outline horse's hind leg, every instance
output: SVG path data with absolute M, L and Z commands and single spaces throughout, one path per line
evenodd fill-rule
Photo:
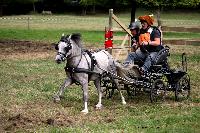
M 100 78 L 99 78 L 95 80 L 94 83 L 96 88 L 98 92 L 99 100 L 97 105 L 96 106 L 97 109 L 101 109 L 102 107 L 102 92 L 100 84 Z
M 123 104 L 125 105 L 126 103 L 125 99 L 122 93 L 120 88 L 118 86 L 119 84 L 117 79 L 114 79 L 114 82 L 118 91 L 119 91 L 121 97 L 122 103 Z
M 61 86 L 59 90 L 53 97 L 55 102 L 61 101 L 60 100 L 61 95 L 62 96 L 64 91 L 66 87 L 72 84 L 72 80 L 69 78 L 67 78 Z

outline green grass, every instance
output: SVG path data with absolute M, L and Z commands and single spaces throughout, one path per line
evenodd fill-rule
M 104 37 L 104 31 L 98 31 L 80 30 L 58 30 L 54 29 L 52 30 L 44 29 L 35 29 L 31 30 L 23 29 L 8 29 L 2 28 L 4 29 L 0 29 L 0 39 L 7 40 L 28 40 L 32 41 L 51 42 L 57 42 L 63 33 L 67 34 L 76 33 L 81 33 L 83 42 L 85 45 L 96 46 L 103 46 L 105 40 Z M 182 33 L 166 32 L 168 33 L 163 33 L 164 39 L 198 39 L 200 35 L 200 33 Z M 117 32 L 113 34 L 116 35 L 125 35 L 125 33 L 123 32 Z
M 184 32 L 186 33 L 182 32 L 164 32 L 163 34 L 163 38 L 166 39 L 199 39 L 200 37 L 200 33 L 194 33 Z
M 83 42 L 87 42 L 87 43 L 96 45 L 97 44 L 103 44 L 104 42 L 104 32 L 102 31 L 94 31 L 76 30 L 35 30 L 17 29 L 0 29 L 0 39 L 2 39 L 7 40 L 5 39 L 12 40 L 29 40 L 34 41 L 51 42 L 55 42 L 59 41 L 60 38 L 63 33 L 66 34 L 76 33 L 80 33 L 82 34 L 82 38 Z
M 168 132 L 186 132 L 184 133 L 193 132 L 199 132 L 200 128 L 199 124 L 200 120 L 200 115 L 199 113 L 200 109 L 199 105 L 200 101 L 199 84 L 200 79 L 198 67 L 199 67 L 199 52 L 189 53 L 188 71 L 191 78 L 191 84 L 192 90 L 190 99 L 179 102 L 174 102 L 174 94 L 169 95 L 165 102 L 152 104 L 149 99 L 149 97 L 146 93 L 135 96 L 132 99 L 128 98 L 126 91 L 122 91 L 127 101 L 127 106 L 122 106 L 119 94 L 116 90 L 114 97 L 110 99 L 103 99 L 104 108 L 101 110 L 95 110 L 93 105 L 97 104 L 98 97 L 93 85 L 89 86 L 89 109 L 90 113 L 86 115 L 82 115 L 80 112 L 83 106 L 82 101 L 82 92 L 79 86 L 73 85 L 66 90 L 63 98 L 60 103 L 52 103 L 52 95 L 58 90 L 58 88 L 65 78 L 64 67 L 65 64 L 57 65 L 53 59 L 53 53 L 49 56 L 38 58 L 32 57 L 32 59 L 7 57 L 10 59 L 1 59 L 0 70 L 0 82 L 1 86 L 0 97 L 0 113 L 1 111 L 0 117 L 6 119 L 1 127 L 9 127 L 10 124 L 14 123 L 18 123 L 16 127 L 14 125 L 9 131 L 19 131 L 23 132 L 27 131 L 50 132 L 146 132 L 150 133 L 159 132 L 163 133 Z M 177 49 L 181 48 L 173 46 L 172 48 L 179 53 L 172 53 L 170 57 L 170 61 L 174 67 L 180 62 L 181 52 Z M 55 121 L 54 126 L 47 124 L 47 119 L 52 119 Z M 199 48 L 198 46 L 191 46 L 188 50 Z M 17 114 L 21 116 L 19 120 L 14 119 Z M 34 127 L 30 125 L 34 123 Z M 26 123 L 23 125 L 23 120 Z

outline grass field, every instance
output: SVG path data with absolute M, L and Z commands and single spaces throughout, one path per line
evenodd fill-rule
M 200 120 L 200 93 L 199 88 L 200 84 L 199 67 L 200 55 L 199 46 L 171 46 L 171 56 L 169 60 L 173 68 L 181 64 L 180 60 L 181 53 L 188 49 L 188 71 L 191 78 L 191 97 L 190 99 L 177 102 L 174 101 L 174 94 L 168 93 L 166 101 L 161 103 L 150 103 L 149 97 L 146 93 L 140 94 L 132 98 L 128 97 L 126 91 L 123 92 L 127 101 L 127 106 L 122 106 L 119 94 L 117 91 L 112 99 L 103 99 L 104 108 L 101 110 L 95 110 L 94 106 L 97 102 L 98 96 L 91 82 L 89 89 L 89 109 L 90 113 L 86 115 L 82 115 L 80 112 L 82 108 L 82 92 L 79 86 L 74 85 L 69 87 L 60 103 L 53 103 L 52 96 L 56 91 L 65 78 L 65 74 L 63 68 L 65 64 L 57 65 L 54 61 L 55 51 L 52 49 L 31 48 L 24 45 L 24 49 L 19 47 L 12 51 L 8 46 L 5 51 L 1 51 L 0 78 L 1 89 L 0 93 L 0 131 L 10 131 L 31 132 L 35 131 L 40 132 L 182 132 L 199 132 L 200 128 L 199 124 Z M 12 53 L 8 54 L 9 49 Z
M 52 15 L 48 16 L 36 15 L 31 15 L 9 16 L 5 16 L 0 19 L 0 39 L 8 39 L 25 40 L 29 40 L 47 42 L 53 42 L 57 41 L 61 34 L 64 33 L 69 34 L 73 32 L 79 32 L 82 34 L 84 43 L 86 44 L 98 46 L 103 45 L 104 41 L 104 30 L 107 25 L 108 27 L 108 14 L 103 14 L 88 16 L 83 16 L 64 14 L 66 15 Z M 174 12 L 170 12 L 166 13 L 164 11 L 161 15 L 161 18 L 163 26 L 180 27 L 196 27 L 196 28 L 200 27 L 200 17 L 198 12 L 187 13 L 181 12 L 174 14 Z M 164 39 L 168 40 L 171 39 L 190 39 L 194 40 L 199 39 L 200 33 L 184 32 L 164 32 Z M 130 17 L 130 13 L 116 13 L 120 20 L 127 26 L 129 25 Z M 136 14 L 136 17 L 146 13 L 150 13 L 151 12 L 144 11 L 141 11 Z M 114 27 L 119 27 L 116 22 L 113 22 Z M 115 35 L 120 34 L 125 34 L 121 33 L 114 32 Z M 27 21 L 30 17 L 29 22 Z M 155 20 L 155 25 L 157 25 L 156 22 Z
M 49 43 L 58 41 L 62 32 L 68 33 L 81 31 L 83 39 L 87 47 L 93 44 L 98 47 L 103 44 L 104 39 L 103 30 L 108 20 L 104 15 L 90 16 L 84 16 L 60 15 L 58 16 L 50 16 L 53 18 L 62 18 L 68 21 L 61 23 L 60 21 L 56 23 L 45 22 L 39 25 L 39 22 L 35 22 L 30 25 L 30 30 L 20 22 L 14 22 L 0 19 L 0 41 L 0 57 L 0 132 L 81 132 L 123 132 L 127 133 L 132 132 L 143 132 L 152 133 L 156 132 L 163 133 L 169 132 L 174 133 L 178 132 L 183 133 L 196 133 L 200 132 L 200 82 L 200 72 L 199 68 L 200 64 L 200 46 L 191 46 L 183 45 L 177 46 L 173 45 L 169 45 L 171 54 L 169 60 L 171 67 L 176 67 L 181 65 L 181 53 L 186 52 L 188 56 L 188 70 L 191 80 L 191 96 L 188 100 L 184 100 L 179 102 L 175 102 L 173 93 L 168 93 L 166 101 L 159 103 L 150 103 L 149 97 L 147 93 L 139 94 L 132 98 L 128 97 L 126 91 L 122 91 L 127 101 L 127 105 L 123 106 L 120 99 L 119 93 L 115 92 L 114 96 L 110 99 L 103 98 L 103 110 L 95 110 L 94 106 L 97 104 L 98 96 L 91 81 L 89 89 L 89 114 L 84 115 L 79 112 L 83 109 L 82 96 L 82 92 L 80 86 L 74 85 L 69 87 L 60 103 L 54 103 L 52 99 L 53 94 L 57 91 L 60 85 L 63 81 L 65 77 L 64 68 L 65 64 L 57 65 L 54 61 L 56 52 Z M 176 15 L 172 13 L 170 14 L 164 14 L 163 17 L 169 25 L 173 24 L 171 20 L 175 21 L 177 19 L 183 20 L 186 25 L 190 20 L 197 24 L 193 26 L 198 26 L 200 20 L 198 13 L 188 14 L 181 13 Z M 166 33 L 166 36 L 170 38 L 177 37 L 184 38 L 198 38 L 199 33 Z M 129 14 L 118 14 L 123 21 L 128 21 Z M 6 40 L 22 40 L 22 42 L 8 41 Z M 33 16 L 32 17 L 42 18 L 45 16 Z M 20 16 L 8 16 L 11 17 L 22 17 Z M 34 42 L 25 42 L 29 40 Z M 69 22 L 71 26 L 67 26 Z M 94 19 L 96 23 L 92 22 Z M 65 17 L 69 17 L 67 20 Z

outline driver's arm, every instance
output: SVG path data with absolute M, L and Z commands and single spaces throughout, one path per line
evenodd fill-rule
M 148 44 L 150 45 L 157 46 L 161 44 L 160 39 L 161 38 L 155 38 L 154 41 L 149 41 Z

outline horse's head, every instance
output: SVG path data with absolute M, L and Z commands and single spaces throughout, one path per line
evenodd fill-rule
M 58 63 L 62 63 L 60 62 L 65 61 L 68 56 L 72 54 L 72 50 L 74 42 L 75 43 L 79 43 L 80 39 L 81 34 L 80 36 L 80 34 L 75 34 L 63 36 L 65 35 L 63 34 L 59 42 L 55 45 L 55 49 L 57 50 L 57 54 L 55 60 Z
M 71 54 L 72 44 L 70 42 L 69 35 L 65 36 L 63 34 L 59 42 L 55 45 L 55 49 L 57 50 L 57 54 L 55 59 L 57 63 L 62 63 L 60 62 L 65 61 L 67 56 Z

